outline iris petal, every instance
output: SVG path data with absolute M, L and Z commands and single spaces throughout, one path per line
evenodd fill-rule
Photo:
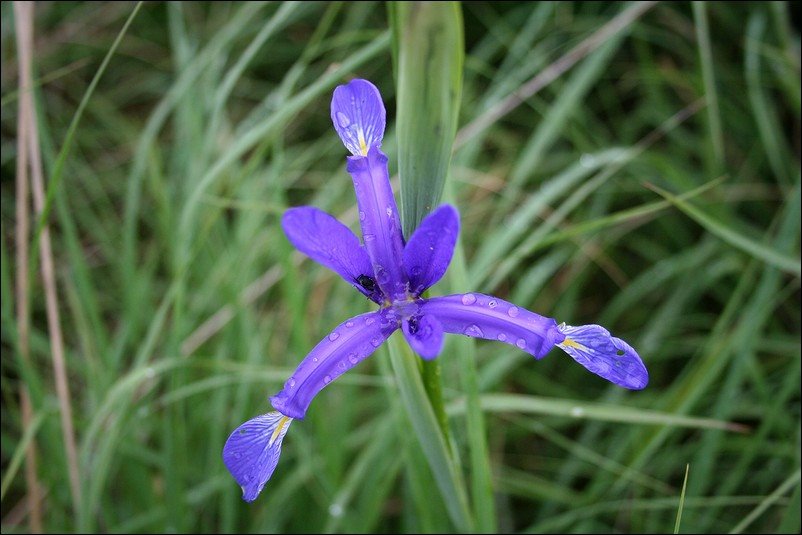
M 241 487 L 243 491 L 243 500 L 250 502 L 255 500 L 274 471 L 277 464 L 283 439 L 288 429 L 292 419 L 278 412 L 271 412 L 252 419 L 239 426 L 229 437 L 223 449 L 223 461 L 229 471 Z
M 421 316 L 413 316 L 403 321 L 402 326 L 402 330 L 407 341 L 415 352 L 423 358 L 429 360 L 436 358 L 439 354 L 443 345 L 443 326 L 436 318 L 431 315 L 426 314 Z
M 411 236 L 403 250 L 403 262 L 409 281 L 409 287 L 411 295 L 418 296 L 441 279 L 445 273 L 451 261 L 459 232 L 459 213 L 452 205 L 442 205 L 427 216 Z
M 423 300 L 420 307 L 421 313 L 435 316 L 442 325 L 445 332 L 498 341 L 515 346 L 540 359 L 556 344 L 563 341 L 564 335 L 560 332 L 554 319 L 539 315 L 492 296 L 476 293 L 468 293 L 432 298 Z
M 360 315 L 343 322 L 317 344 L 300 364 L 279 393 L 271 398 L 272 406 L 285 415 L 298 419 L 303 419 L 312 400 L 325 386 L 373 353 L 398 327 L 400 322 L 392 309 L 383 309 L 378 311 Z
M 403 239 L 398 210 L 389 179 L 386 156 L 376 147 L 371 147 L 367 157 L 357 156 L 348 157 L 347 170 L 351 174 L 356 195 L 364 244 L 372 263 L 376 281 L 389 301 L 405 298 L 407 280 L 402 263 Z
M 559 327 L 561 332 L 565 334 L 565 339 L 557 345 L 580 364 L 590 371 L 620 386 L 630 389 L 644 389 L 648 382 L 648 373 L 641 359 L 635 350 L 623 340 L 614 337 L 604 328 L 598 325 L 586 325 L 575 327 L 563 324 Z
M 372 146 L 380 147 L 383 136 L 386 122 L 386 112 L 378 89 L 369 81 L 361 79 L 355 79 L 347 84 L 338 86 L 334 91 L 331 106 L 331 117 L 335 128 L 345 146 L 354 156 L 366 156 Z
M 328 213 L 310 206 L 287 209 L 282 218 L 282 226 L 289 241 L 299 250 L 317 262 L 336 272 L 367 297 L 378 303 L 382 302 L 381 293 L 375 288 L 367 288 L 360 282 L 360 278 L 366 276 L 373 277 L 373 269 L 368 254 L 360 244 L 358 238 L 351 230 Z

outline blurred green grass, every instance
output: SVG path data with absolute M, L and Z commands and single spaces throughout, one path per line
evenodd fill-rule
M 270 408 L 265 396 L 275 393 L 303 356 L 335 324 L 366 309 L 366 301 L 331 274 L 292 252 L 277 223 L 286 206 L 314 204 L 356 227 L 353 194 L 328 111 L 331 89 L 354 76 L 370 79 L 380 88 L 389 109 L 385 148 L 396 173 L 395 94 L 386 6 L 379 3 L 144 3 L 87 103 L 59 179 L 51 181 L 68 128 L 93 77 L 135 4 L 49 3 L 36 5 L 34 72 L 40 139 L 52 196 L 51 228 L 81 477 L 82 506 L 74 511 L 53 376 L 43 291 L 37 264 L 31 271 L 31 362 L 21 360 L 14 298 L 16 121 L 19 101 L 14 16 L 10 2 L 2 3 L 2 302 L 2 532 L 28 531 L 26 479 L 18 461 L 24 446 L 19 397 L 23 383 L 32 394 L 45 530 L 108 532 L 443 532 L 454 528 L 401 404 L 386 348 L 323 391 L 287 439 L 278 469 L 259 500 L 248 506 L 220 460 L 222 445 L 235 425 Z M 586 373 L 556 351 L 538 363 L 511 348 L 479 341 L 472 350 L 454 337 L 440 359 L 450 426 L 467 485 L 473 436 L 466 429 L 463 352 L 475 353 L 498 531 L 663 532 L 673 530 L 688 465 L 679 532 L 800 532 L 800 40 L 792 3 L 660 3 L 545 87 L 471 137 L 458 137 L 445 194 L 462 212 L 461 257 L 435 292 L 481 290 L 569 323 L 601 323 L 639 349 L 652 378 L 644 392 L 625 392 Z M 459 130 L 475 121 L 629 6 L 612 3 L 470 3 L 462 4 L 466 46 Z M 721 429 L 720 421 L 744 425 L 748 432 Z

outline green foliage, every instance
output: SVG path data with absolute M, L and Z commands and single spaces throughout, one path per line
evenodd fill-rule
M 36 242 L 32 234 L 30 361 L 21 358 L 14 289 L 17 261 L 14 185 L 19 94 L 13 3 L 2 3 L 2 301 L 2 532 L 28 531 L 24 447 L 35 442 L 45 530 L 56 532 L 446 532 L 456 530 L 563 532 L 669 532 L 772 532 L 800 531 L 800 38 L 788 3 L 659 3 L 582 53 L 567 70 L 535 91 L 520 91 L 632 4 L 471 1 L 460 6 L 465 46 L 460 105 L 440 116 L 410 117 L 402 88 L 420 89 L 420 73 L 393 74 L 393 38 L 386 6 L 379 3 L 144 3 L 105 63 L 135 3 L 36 3 L 33 89 L 50 206 L 49 216 L 83 497 L 80 512 L 73 511 Z M 433 293 L 482 290 L 571 324 L 601 323 L 636 347 L 650 370 L 651 384 L 641 392 L 626 392 L 590 375 L 557 350 L 539 362 L 507 345 L 450 337 L 439 360 L 450 436 L 419 438 L 437 425 L 435 413 L 411 422 L 408 412 L 424 395 L 414 360 L 398 343 L 380 351 L 323 391 L 286 439 L 280 465 L 259 500 L 247 505 L 221 462 L 222 443 L 238 423 L 270 409 L 266 396 L 275 393 L 311 347 L 345 317 L 366 311 L 367 303 L 337 277 L 291 251 L 278 222 L 287 206 L 314 204 L 357 228 L 354 199 L 343 150 L 329 120 L 332 87 L 354 77 L 368 78 L 383 92 L 389 113 L 384 149 L 410 195 L 440 196 L 431 176 L 417 176 L 403 143 L 418 142 L 414 120 L 455 121 L 457 132 L 443 197 L 460 208 L 462 230 L 455 264 Z M 23 384 L 30 392 L 34 414 L 25 430 L 19 402 Z M 397 20 L 414 17 L 410 7 L 395 6 Z M 405 225 L 420 218 L 422 202 L 405 216 Z

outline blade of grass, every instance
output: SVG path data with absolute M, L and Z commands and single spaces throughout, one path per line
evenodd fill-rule
M 699 418 L 619 405 L 611 405 L 600 403 L 588 403 L 564 399 L 557 399 L 517 394 L 483 394 L 481 398 L 481 408 L 487 412 L 515 412 L 567 417 L 579 420 L 583 419 L 638 424 L 672 426 L 706 429 L 718 429 L 740 433 L 749 432 L 749 427 L 739 424 L 706 418 Z M 466 409 L 464 398 L 448 405 L 447 412 L 452 415 L 463 413 Z
M 674 533 L 678 535 L 681 522 L 682 514 L 685 502 L 685 494 L 687 487 L 688 478 L 689 472 L 689 464 L 686 464 L 686 468 L 678 507 L 674 529 Z
M 29 286 L 29 221 L 28 146 L 28 129 L 31 113 L 31 98 L 20 99 L 17 124 L 16 205 L 16 227 L 15 231 L 16 253 L 16 275 L 15 286 L 17 331 L 17 352 L 26 367 L 31 365 L 29 338 L 30 334 Z M 30 74 L 30 61 L 23 61 L 22 56 L 30 57 L 32 53 L 33 13 L 33 4 L 16 1 L 14 5 L 14 13 L 16 28 L 17 49 L 19 53 L 20 73 L 18 77 L 18 93 L 33 90 L 24 86 L 24 81 L 33 78 Z M 41 502 L 42 493 L 37 474 L 37 456 L 36 443 L 31 433 L 31 439 L 25 449 L 25 476 L 27 492 L 26 500 L 29 511 L 29 526 L 32 533 L 43 533 Z M 28 384 L 23 384 L 20 390 L 21 424 L 24 436 L 28 434 L 33 424 L 33 407 Z M 4 479 L 3 496 L 7 487 Z
M 655 185 L 646 183 L 647 187 L 655 191 L 710 232 L 731 245 L 757 259 L 798 277 L 802 274 L 802 266 L 799 261 L 776 250 L 746 237 L 743 233 L 739 232 L 712 218 L 699 209 L 675 195 Z M 799 195 L 799 188 L 796 188 L 790 195 Z
M 798 470 L 792 474 L 784 481 L 770 494 L 763 500 L 740 522 L 728 533 L 734 534 L 741 533 L 746 529 L 761 515 L 771 506 L 776 503 L 779 499 L 796 485 L 798 485 L 802 476 L 802 471 Z
M 469 511 L 464 482 L 441 431 L 434 412 L 428 400 L 418 368 L 418 358 L 397 333 L 388 340 L 391 364 L 397 378 L 398 389 L 414 431 L 424 451 L 431 470 L 455 528 L 462 532 L 475 530 L 474 523 Z

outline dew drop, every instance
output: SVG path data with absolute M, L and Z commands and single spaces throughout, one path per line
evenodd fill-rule
M 240 452 L 235 452 L 233 455 L 233 456 L 235 459 L 239 459 L 243 456 L 242 455 Z
M 526 342 L 523 338 L 519 338 L 516 342 L 516 346 L 520 348 L 521 349 L 525 349 L 526 347 Z
M 296 381 L 293 376 L 287 382 L 287 386 L 288 384 L 289 388 L 293 388 L 295 386 L 296 382 Z
M 472 294 L 468 293 L 463 295 L 461 300 L 464 305 L 471 305 L 476 302 L 476 297 Z
M 388 206 L 387 208 L 386 206 L 386 213 L 389 218 L 392 218 L 393 216 L 393 212 L 392 208 Z
M 346 325 L 347 328 L 353 327 L 354 323 L 351 321 L 347 321 L 345 325 Z
M 328 337 L 329 340 L 333 342 L 334 341 L 335 341 L 339 338 L 340 334 L 336 332 L 332 332 Z
M 504 333 L 500 333 L 497 335 L 497 339 L 502 342 L 505 342 L 507 339 L 507 335 Z
M 488 303 L 488 307 L 492 309 L 496 307 L 498 304 L 497 300 L 493 299 L 491 299 Z
M 364 221 L 366 218 L 366 213 L 363 211 L 359 211 L 359 217 L 360 221 Z
M 367 325 L 371 325 L 375 322 L 375 318 L 372 316 L 365 318 L 365 324 Z
M 347 365 L 345 361 L 340 361 L 338 365 L 340 369 L 345 370 L 347 367 Z
M 364 241 L 367 242 L 373 241 L 376 237 L 374 234 L 365 234 L 363 237 Z
M 358 361 L 357 355 L 354 353 L 350 353 L 352 354 L 349 354 L 348 358 L 351 363 L 352 364 L 356 364 Z
M 422 269 L 420 266 L 414 266 L 413 268 L 412 266 L 411 272 L 410 272 L 412 276 L 416 277 L 420 276 L 423 270 Z
M 326 375 L 324 378 L 324 383 L 326 384 L 330 383 L 332 379 L 330 375 Z
M 349 118 L 345 114 L 341 112 L 337 112 L 337 119 L 339 123 L 342 128 L 347 128 L 351 123 Z
M 512 306 L 508 309 L 507 313 L 509 316 L 514 318 L 518 316 L 519 312 L 519 311 L 518 307 L 514 306 Z
M 370 341 L 373 346 L 374 347 L 378 347 L 380 346 L 382 341 L 378 338 L 374 338 Z
M 313 362 L 317 363 L 319 361 L 318 357 L 313 357 Z
M 480 327 L 475 324 L 471 324 L 466 327 L 463 332 L 466 335 L 472 337 L 482 337 L 483 333 Z

